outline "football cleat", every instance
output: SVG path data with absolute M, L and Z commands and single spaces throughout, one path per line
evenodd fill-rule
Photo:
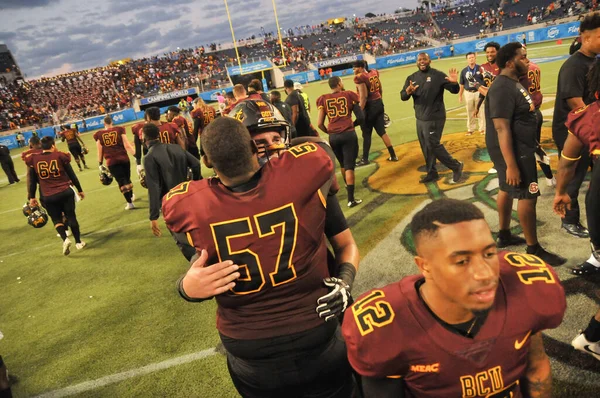
M 573 338 L 571 345 L 576 349 L 583 352 L 587 353 L 591 355 L 598 360 L 600 360 L 600 342 L 591 342 L 586 339 L 584 333 L 580 333 L 574 340 Z
M 38 210 L 38 207 L 34 206 L 30 206 L 27 202 L 23 207 L 22 210 L 25 217 L 29 217 L 34 211 Z
M 131 210 L 135 209 L 135 207 L 133 203 L 127 203 L 125 209 L 126 210 Z
M 69 238 L 67 238 L 63 241 L 62 248 L 62 254 L 66 256 L 70 254 L 70 247 L 72 243 Z
M 47 224 L 48 220 L 48 216 L 45 210 L 41 209 L 36 209 L 28 218 L 28 223 L 35 228 L 41 228 Z
M 83 249 L 86 245 L 86 243 L 82 241 L 83 242 L 77 243 L 76 244 L 76 248 L 79 250 Z
M 362 200 L 360 199 L 356 199 L 352 201 L 348 201 L 348 203 L 347 205 L 349 208 L 354 207 L 362 203 Z

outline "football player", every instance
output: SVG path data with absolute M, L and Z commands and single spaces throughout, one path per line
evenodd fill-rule
M 74 158 L 77 164 L 80 172 L 82 171 L 81 162 L 84 166 L 87 170 L 88 169 L 82 149 L 85 145 L 82 140 L 80 134 L 76 128 L 71 128 L 67 125 L 64 125 L 61 132 L 59 134 L 63 142 L 66 140 L 68 145 L 69 151 Z
M 145 155 L 147 152 L 147 147 L 143 145 L 143 137 L 142 128 L 146 123 L 146 119 L 133 125 L 131 129 L 133 135 L 135 150 L 136 167 L 138 175 L 139 176 L 143 168 L 142 163 L 142 155 Z
M 203 129 L 207 127 L 209 123 L 210 123 L 215 119 L 216 115 L 215 109 L 204 102 L 202 98 L 199 97 L 194 100 L 193 104 L 194 108 L 191 113 L 191 115 L 193 122 L 193 131 L 194 139 L 197 141 Z
M 110 116 L 104 117 L 104 129 L 96 132 L 93 137 L 96 142 L 98 159 L 100 172 L 107 171 L 103 164 L 103 160 L 106 159 L 108 169 L 117 182 L 120 190 L 126 201 L 126 210 L 131 210 L 135 208 L 133 202 L 135 198 L 133 191 L 133 185 L 131 181 L 131 167 L 128 154 L 135 155 L 135 151 L 126 136 L 126 131 L 123 127 L 113 126 L 113 122 Z
M 345 352 L 345 346 L 338 334 L 338 322 L 328 322 L 348 304 L 349 292 L 356 270 L 355 264 L 340 264 L 338 278 L 328 276 L 326 243 L 323 237 L 325 225 L 325 201 L 334 165 L 328 154 L 315 143 L 306 143 L 272 157 L 261 167 L 258 158 L 259 149 L 243 124 L 231 118 L 220 118 L 211 123 L 201 136 L 205 164 L 215 170 L 218 178 L 184 183 L 170 191 L 163 200 L 163 214 L 168 227 L 175 232 L 187 232 L 190 240 L 201 255 L 180 282 L 180 293 L 188 300 L 197 301 L 215 296 L 218 304 L 217 328 L 227 353 L 229 371 L 236 389 L 244 397 L 310 396 L 334 397 L 351 397 L 352 379 Z M 241 109 L 244 115 L 252 117 L 256 125 L 272 131 L 276 128 L 286 128 L 287 122 L 271 117 L 256 118 L 256 113 Z M 205 284 L 207 274 L 217 275 L 213 283 Z M 239 109 L 231 112 L 243 120 Z M 261 112 L 274 109 L 267 105 Z M 288 184 L 291 175 L 295 184 Z
M 75 212 L 75 194 L 71 184 L 76 188 L 81 199 L 85 198 L 81 185 L 70 164 L 70 155 L 56 150 L 54 138 L 45 136 L 41 141 L 42 152 L 33 154 L 26 159 L 26 163 L 29 168 L 29 177 L 28 195 L 30 206 L 39 208 L 39 203 L 36 197 L 37 184 L 40 184 L 40 197 L 57 231 L 63 240 L 62 251 L 64 255 L 70 254 L 71 240 L 67 237 L 65 226 L 63 222 L 63 213 L 67 218 L 78 250 L 83 249 L 86 243 L 81 241 L 79 224 Z
M 343 330 L 351 365 L 361 375 L 365 397 L 493 397 L 551 396 L 552 381 L 550 363 L 543 346 L 541 331 L 556 327 L 561 323 L 566 307 L 565 293 L 554 270 L 534 255 L 497 251 L 495 242 L 481 210 L 471 203 L 459 200 L 442 199 L 430 203 L 412 218 L 411 229 L 416 249 L 415 261 L 420 272 L 382 288 L 369 291 L 356 300 L 344 319 Z
M 179 134 L 183 137 L 185 137 L 187 149 L 188 152 L 198 159 L 200 158 L 200 155 L 196 141 L 197 137 L 195 137 L 186 118 L 180 115 L 180 109 L 175 106 L 170 106 L 167 111 L 167 121 L 174 124 L 178 126 L 179 130 Z
M 371 137 L 374 128 L 383 141 L 389 153 L 388 161 L 398 161 L 390 138 L 387 134 L 385 129 L 384 106 L 382 99 L 382 85 L 379 77 L 379 73 L 376 69 L 369 70 L 366 61 L 359 60 L 354 63 L 353 69 L 355 77 L 354 78 L 360 100 L 360 107 L 365 113 L 364 123 L 361 126 L 363 141 L 363 155 L 357 166 L 365 165 L 369 163 L 369 155 L 371 144 Z
M 535 109 L 537 120 L 537 138 L 538 144 L 541 142 L 541 133 L 543 122 L 543 116 L 540 109 L 543 99 L 543 95 L 540 90 L 541 86 L 541 70 L 538 65 L 530 61 L 527 57 L 527 49 L 523 47 L 524 56 L 525 56 L 524 62 L 528 67 L 528 72 L 520 78 L 520 82 L 528 91 L 535 107 Z M 553 188 L 556 184 L 556 180 L 553 175 L 550 165 L 550 159 L 540 146 L 538 145 L 536 155 L 537 163 L 544 174 L 546 179 L 546 185 Z
M 160 121 L 160 108 L 156 107 L 151 107 L 145 110 L 145 118 L 147 123 L 156 124 L 159 128 L 160 134 L 159 138 L 162 143 L 171 144 L 179 144 L 182 148 L 182 149 L 186 150 L 186 143 L 183 138 L 183 137 L 179 132 L 178 126 L 173 123 L 165 122 Z
M 363 200 L 354 198 L 355 178 L 354 172 L 355 160 L 358 155 L 358 140 L 354 127 L 363 123 L 363 113 L 359 104 L 359 98 L 356 93 L 344 90 L 343 83 L 339 77 L 331 77 L 328 82 L 333 93 L 322 95 L 317 99 L 318 115 L 318 127 L 329 136 L 329 141 L 341 168 L 342 176 L 345 182 L 348 195 L 348 207 L 358 206 Z M 356 117 L 356 121 L 352 121 L 352 111 Z M 325 123 L 326 116 L 329 122 L 326 127 Z

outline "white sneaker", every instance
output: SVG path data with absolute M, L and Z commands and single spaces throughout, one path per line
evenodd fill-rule
M 554 177 L 550 178 L 546 178 L 546 185 L 549 187 L 556 187 L 556 178 Z
M 62 251 L 65 256 L 70 254 L 70 247 L 72 243 L 69 238 L 68 238 L 63 241 Z
M 133 195 L 132 193 L 132 199 L 131 197 L 132 202 L 134 202 L 136 198 L 134 193 Z
M 127 203 L 125 209 L 126 210 L 131 210 L 135 209 L 135 207 L 133 203 Z
M 496 174 L 497 172 L 498 171 L 494 168 L 490 168 L 488 171 L 488 174 Z
M 581 333 L 572 341 L 571 345 L 576 349 L 589 354 L 593 356 L 598 360 L 600 360 L 600 342 L 592 343 L 588 341 L 583 333 Z
M 76 248 L 79 250 L 83 249 L 86 245 L 86 243 L 82 241 L 83 242 L 77 243 L 76 244 Z

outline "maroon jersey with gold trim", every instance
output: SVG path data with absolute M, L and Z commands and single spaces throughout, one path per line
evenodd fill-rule
M 94 140 L 101 143 L 103 150 L 103 155 L 106 160 L 107 166 L 111 166 L 116 164 L 129 163 L 129 157 L 124 145 L 123 138 L 126 134 L 126 130 L 122 127 L 115 126 L 111 128 L 97 131 L 93 136 Z
M 29 158 L 31 155 L 36 154 L 42 153 L 44 151 L 41 149 L 34 148 L 25 151 L 21 153 L 21 159 L 26 162 L 27 158 Z
M 173 123 L 178 126 L 180 132 L 182 126 L 184 129 L 185 134 L 185 138 L 187 142 L 188 147 L 197 147 L 196 141 L 192 133 L 187 120 L 186 118 L 180 115 L 173 118 L 172 123 Z
M 58 151 L 45 151 L 33 154 L 25 159 L 27 166 L 33 168 L 37 175 L 40 187 L 41 196 L 48 197 L 62 192 L 70 188 L 71 180 L 65 170 L 65 165 L 70 163 L 71 159 L 70 154 Z
M 78 143 L 77 137 L 78 133 L 75 129 L 69 129 L 62 131 L 58 134 L 66 140 L 68 144 L 74 144 Z
M 354 77 L 354 83 L 358 85 L 359 84 L 365 84 L 367 89 L 367 101 L 371 101 L 383 98 L 381 97 L 381 83 L 379 77 L 379 73 L 376 69 L 372 69 L 368 72 L 364 72 Z
M 352 115 L 352 110 L 355 104 L 359 103 L 359 97 L 355 92 L 349 91 L 341 91 L 339 92 L 326 94 L 321 96 L 317 99 L 317 107 L 320 109 L 324 109 L 328 119 L 327 132 L 330 134 L 340 133 L 354 130 Z
M 346 341 L 349 360 L 354 369 L 362 375 L 375 378 L 404 377 L 409 396 L 428 397 L 522 397 L 519 382 L 527 370 L 530 336 L 542 330 L 556 327 L 561 323 L 566 307 L 565 293 L 554 270 L 535 256 L 519 253 L 500 252 L 500 278 L 495 301 L 481 329 L 472 339 L 450 331 L 434 318 L 417 292 L 416 282 L 423 280 L 423 275 L 409 276 L 398 282 L 363 294 L 345 314 L 342 330 Z
M 202 130 L 207 127 L 209 123 L 210 123 L 215 119 L 216 115 L 215 110 L 211 107 L 206 107 L 204 110 L 201 108 L 194 109 L 190 114 L 193 119 L 199 119 L 200 123 L 200 128 L 197 134 L 201 134 Z
M 585 146 L 589 148 L 590 155 L 595 156 L 600 155 L 600 101 L 596 101 L 596 102 L 572 111 L 568 114 L 567 121 L 565 124 L 569 132 L 577 137 Z
M 139 139 L 139 140 L 143 142 L 143 130 L 142 132 L 143 126 L 147 123 L 145 122 L 141 122 L 134 124 L 131 128 L 133 136 L 135 137 L 136 135 Z
M 197 251 L 204 249 L 208 252 L 208 265 L 229 259 L 240 266 L 240 278 L 233 289 L 217 297 L 217 328 L 223 335 L 237 339 L 256 339 L 293 334 L 322 325 L 323 321 L 316 313 L 316 300 L 328 292 L 322 281 L 328 274 L 326 246 L 324 235 L 325 206 L 319 189 L 331 176 L 333 164 L 325 151 L 312 142 L 289 149 L 263 166 L 257 186 L 245 192 L 231 192 L 215 178 L 185 182 L 174 188 L 163 198 L 163 213 L 165 221 L 171 232 L 186 232 Z M 291 184 L 289 176 L 294 176 Z
M 541 84 L 541 71 L 539 66 L 530 61 L 528 69 L 528 73 L 520 78 L 520 82 L 528 91 L 536 109 L 540 107 L 543 100 L 543 96 L 540 90 Z
M 179 134 L 179 130 L 176 124 L 172 123 L 163 123 L 157 127 L 159 127 L 159 139 L 162 143 L 167 144 L 177 144 L 177 137 Z
M 492 74 L 494 77 L 498 76 L 500 72 L 500 69 L 495 62 L 493 65 L 488 62 L 485 63 L 483 63 L 480 67 L 486 71 Z M 490 86 L 493 81 L 493 79 L 488 78 L 484 76 L 484 82 L 486 86 L 487 87 L 491 87 Z

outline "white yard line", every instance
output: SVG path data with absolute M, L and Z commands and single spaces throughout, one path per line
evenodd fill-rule
M 169 368 L 207 358 L 217 354 L 215 348 L 211 348 L 205 350 L 156 363 L 127 371 L 110 375 L 94 380 L 88 381 L 61 389 L 52 391 L 37 396 L 34 398 L 59 398 L 82 393 L 133 378 Z

